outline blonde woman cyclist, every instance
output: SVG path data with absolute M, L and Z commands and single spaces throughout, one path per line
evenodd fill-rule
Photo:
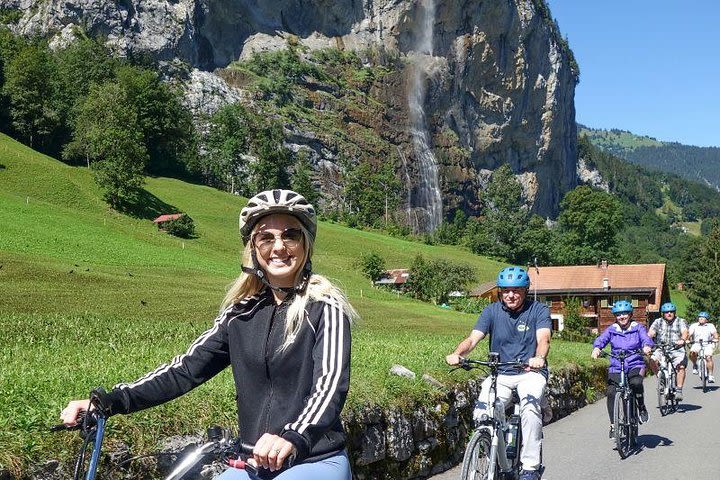
M 259 468 L 259 478 L 335 480 L 351 480 L 351 472 L 345 448 L 345 435 L 339 418 L 349 387 L 350 363 L 350 323 L 357 315 L 341 291 L 323 277 L 312 272 L 311 261 L 317 226 L 315 210 L 302 195 L 287 189 L 259 192 L 240 213 L 240 230 L 244 244 L 242 273 L 229 290 L 213 326 L 197 338 L 186 352 L 132 383 L 118 385 L 109 392 L 102 403 L 110 405 L 110 414 L 130 413 L 166 402 L 191 390 L 230 366 L 234 376 L 241 441 L 255 445 L 251 462 Z M 70 402 L 60 415 L 64 423 L 73 426 L 79 412 L 88 408 L 88 400 Z M 219 478 L 226 480 L 258 478 L 242 470 L 228 469 Z M 291 468 L 283 464 L 291 455 L 297 459 Z

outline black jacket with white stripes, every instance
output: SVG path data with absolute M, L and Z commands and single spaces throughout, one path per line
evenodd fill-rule
M 107 396 L 111 414 L 129 413 L 164 403 L 193 389 L 231 365 L 236 387 L 240 437 L 243 442 L 254 443 L 266 432 L 279 435 L 292 443 L 298 450 L 297 461 L 316 461 L 333 455 L 344 449 L 345 439 L 340 417 L 349 386 L 351 341 L 349 320 L 339 305 L 332 300 L 308 302 L 306 320 L 291 345 L 281 351 L 288 302 L 276 305 L 269 288 L 254 296 L 230 307 L 220 314 L 212 327 L 201 335 L 186 352 L 133 383 L 117 385 Z

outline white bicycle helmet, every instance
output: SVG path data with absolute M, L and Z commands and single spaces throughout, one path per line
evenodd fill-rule
M 241 211 L 239 218 L 239 225 L 242 238 L 246 244 L 249 240 L 253 229 L 257 222 L 267 215 L 279 213 L 291 215 L 297 218 L 308 231 L 313 241 L 315 239 L 317 227 L 317 220 L 315 211 L 312 205 L 300 194 L 290 190 L 275 189 L 261 192 L 250 199 L 247 204 Z

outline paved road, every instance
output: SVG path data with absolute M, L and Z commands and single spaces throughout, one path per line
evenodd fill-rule
M 678 479 L 705 480 L 720 480 L 720 386 L 711 385 L 712 390 L 703 394 L 702 389 L 694 388 L 699 382 L 698 377 L 689 375 L 684 390 L 684 400 L 676 412 L 662 418 L 656 407 L 655 383 L 653 377 L 645 379 L 646 401 L 650 415 L 650 422 L 640 426 L 639 439 L 640 451 L 622 461 L 614 449 L 608 435 L 609 422 L 604 398 L 597 402 L 544 428 L 545 439 L 543 449 L 546 468 L 543 480 L 593 480 L 597 479 L 610 480 L 674 480 Z M 433 480 L 458 480 L 461 468 L 457 467 L 442 474 L 432 477 Z

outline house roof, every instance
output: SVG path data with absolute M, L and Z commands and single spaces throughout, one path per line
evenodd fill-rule
M 531 291 L 536 289 L 538 293 L 545 294 L 575 293 L 598 294 L 606 293 L 611 295 L 637 293 L 655 293 L 655 303 L 647 305 L 649 310 L 657 310 L 662 299 L 663 291 L 666 285 L 666 264 L 645 264 L 615 265 L 603 263 L 599 265 L 583 266 L 531 267 L 528 271 L 531 283 Z M 605 284 L 607 278 L 607 289 Z
M 178 213 L 174 214 L 165 214 L 158 216 L 155 220 L 154 218 L 153 223 L 162 223 L 166 221 L 173 220 L 179 218 L 184 215 L 181 213 Z
M 469 296 L 475 297 L 479 297 L 491 291 L 497 287 L 496 281 L 488 281 L 490 282 L 485 282 L 472 289 Z
M 389 270 L 386 270 L 381 276 L 374 284 L 388 284 L 401 285 L 405 283 L 409 278 L 410 274 L 408 269 L 393 269 Z

